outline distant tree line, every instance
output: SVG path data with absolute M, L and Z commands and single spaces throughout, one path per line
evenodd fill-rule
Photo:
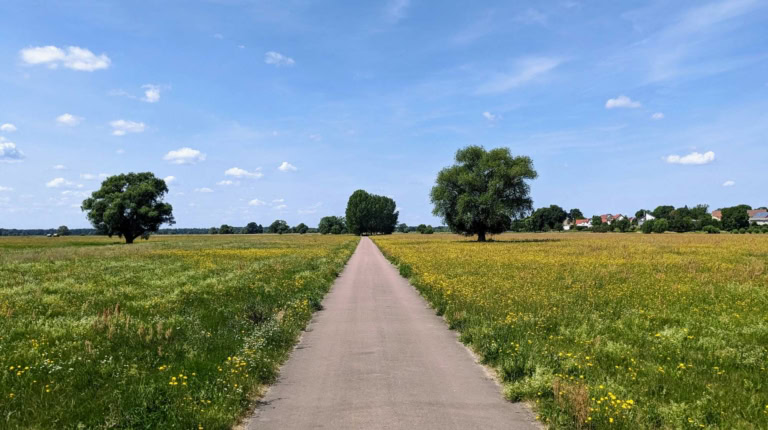
M 616 232 L 640 232 L 648 234 L 653 233 L 676 232 L 681 233 L 699 231 L 709 233 L 718 233 L 723 230 L 736 233 L 768 233 L 768 226 L 750 225 L 748 212 L 752 207 L 744 204 L 731 207 L 718 209 L 721 213 L 721 219 L 713 218 L 706 203 L 691 207 L 685 206 L 676 208 L 670 205 L 662 205 L 652 210 L 644 209 L 638 210 L 633 218 L 624 217 L 604 223 L 601 216 L 590 217 L 591 228 L 574 225 L 577 219 L 586 219 L 579 209 L 572 209 L 568 212 L 556 205 L 537 209 L 529 216 L 513 221 L 510 231 L 523 232 L 543 232 L 563 230 L 566 221 L 572 225 L 572 231 L 589 231 L 597 233 Z M 648 215 L 654 219 L 645 220 Z

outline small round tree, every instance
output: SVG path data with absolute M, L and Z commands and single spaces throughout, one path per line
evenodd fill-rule
M 523 156 L 512 157 L 509 148 L 499 148 L 486 151 L 482 146 L 469 146 L 457 151 L 455 158 L 456 164 L 441 170 L 431 191 L 431 200 L 434 205 L 433 214 L 442 218 L 451 231 L 469 236 L 477 235 L 480 242 L 486 241 L 486 234 L 501 233 L 511 228 L 513 219 L 522 218 L 532 210 L 532 200 L 529 195 L 530 188 L 526 180 L 536 178 L 537 174 L 529 157 Z
M 172 212 L 172 206 L 162 201 L 168 190 L 165 180 L 156 178 L 152 172 L 122 174 L 109 177 L 103 181 L 100 189 L 92 193 L 91 197 L 83 201 L 81 209 L 87 213 L 87 218 L 98 232 L 110 236 L 116 235 L 125 239 L 126 243 L 130 244 L 138 237 L 145 237 L 151 233 L 156 232 L 162 224 L 174 225 L 175 221 Z

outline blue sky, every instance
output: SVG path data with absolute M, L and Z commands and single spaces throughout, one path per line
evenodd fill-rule
M 768 155 L 768 2 L 758 0 L 597 2 L 477 2 L 400 0 L 315 2 L 294 0 L 149 2 L 4 2 L 0 25 L 0 226 L 7 228 L 87 227 L 88 223 L 78 204 L 99 185 L 99 176 L 131 171 L 151 171 L 161 177 L 172 177 L 168 198 L 180 227 L 273 222 L 277 218 L 314 225 L 324 215 L 342 215 L 349 195 L 358 187 L 396 199 L 403 222 L 440 224 L 432 215 L 428 195 L 439 169 L 451 164 L 456 149 L 470 144 L 511 147 L 512 153 L 531 156 L 540 177 L 531 184 L 535 206 L 579 207 L 585 214 L 629 213 L 663 204 L 768 205 L 765 176 Z

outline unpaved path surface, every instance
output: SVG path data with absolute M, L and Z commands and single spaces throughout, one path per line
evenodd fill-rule
M 385 258 L 371 240 L 364 237 L 341 275 L 324 301 L 324 310 L 317 313 L 300 343 L 282 369 L 278 382 L 271 388 L 247 424 L 248 430 L 267 429 L 531 429 L 538 428 L 530 411 L 523 404 L 514 404 L 504 400 L 498 386 L 457 339 L 417 292 Z

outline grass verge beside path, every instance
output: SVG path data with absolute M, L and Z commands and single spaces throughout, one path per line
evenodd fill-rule
M 768 238 L 761 236 L 708 235 L 528 234 L 500 235 L 492 243 L 477 243 L 458 236 L 411 234 L 373 237 L 376 244 L 459 334 L 484 362 L 498 370 L 508 399 L 534 401 L 541 420 L 554 428 L 614 428 L 745 429 L 768 428 Z
M 230 428 L 247 408 L 259 386 L 273 381 L 279 368 L 339 272 L 354 251 L 358 238 L 347 236 L 288 235 L 226 236 L 160 236 L 132 245 L 115 245 L 112 238 L 0 238 L 0 371 L 0 428 Z

